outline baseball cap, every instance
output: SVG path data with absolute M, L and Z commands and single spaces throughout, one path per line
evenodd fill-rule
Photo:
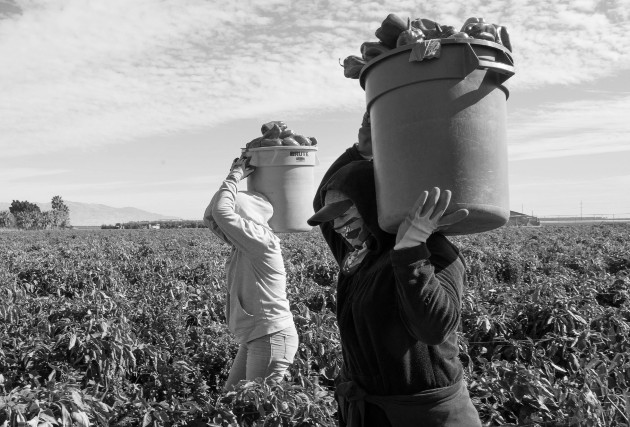
M 344 194 L 336 190 L 332 189 L 326 192 L 325 201 L 324 206 L 317 211 L 314 215 L 307 220 L 308 225 L 315 226 L 330 221 L 344 214 L 354 203 Z

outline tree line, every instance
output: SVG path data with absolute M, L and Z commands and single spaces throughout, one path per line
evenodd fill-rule
M 42 229 L 65 228 L 70 228 L 70 210 L 61 197 L 57 195 L 52 198 L 51 203 L 51 210 L 43 212 L 37 204 L 26 201 L 13 200 L 8 210 L 4 211 L 0 211 L 0 228 L 13 228 L 29 230 Z
M 152 221 L 134 221 L 119 223 L 112 225 L 107 224 L 101 225 L 101 229 L 134 229 L 157 228 L 165 229 L 186 228 L 202 228 L 206 227 L 202 220 L 156 220 Z

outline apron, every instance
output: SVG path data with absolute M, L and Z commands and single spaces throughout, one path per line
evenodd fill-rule
M 378 406 L 385 414 L 392 427 L 482 427 L 479 416 L 470 398 L 465 382 L 461 380 L 452 385 L 412 395 L 399 395 L 385 396 L 369 395 L 353 381 L 342 382 L 337 385 L 336 392 L 342 418 L 346 423 L 346 427 L 371 427 L 370 418 L 366 418 L 366 402 Z M 388 427 L 380 425 L 374 427 Z

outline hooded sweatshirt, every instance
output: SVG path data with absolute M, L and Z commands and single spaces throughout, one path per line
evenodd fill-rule
M 279 239 L 267 224 L 273 213 L 273 207 L 262 194 L 251 192 L 237 192 L 237 179 L 231 173 L 213 197 L 204 215 L 204 223 L 222 240 L 232 246 L 232 252 L 226 264 L 226 274 L 227 290 L 225 313 L 229 328 L 239 343 L 245 343 L 257 338 L 285 329 L 294 325 L 286 293 L 286 274 Z
M 395 236 L 382 230 L 378 225 L 373 165 L 371 161 L 363 160 L 356 148 L 352 146 L 333 164 L 324 177 L 314 200 L 315 212 L 322 207 L 327 190 L 335 189 L 347 195 L 355 204 L 371 234 L 368 243 L 369 251 L 357 270 L 349 275 L 339 274 L 337 286 L 337 319 L 340 331 L 344 366 L 338 382 L 337 392 L 343 426 L 416 426 L 419 418 L 428 420 L 426 426 L 475 425 L 480 422 L 462 383 L 463 368 L 458 357 L 457 330 L 459 326 L 461 301 L 465 276 L 464 264 L 457 249 L 441 234 L 434 232 L 425 244 L 393 251 Z M 470 418 L 465 418 L 464 424 L 432 423 L 432 408 L 465 392 Z M 323 235 L 340 267 L 351 248 L 328 222 L 320 225 Z M 351 420 L 353 411 L 349 402 L 360 403 L 361 420 Z M 382 411 L 370 409 L 371 404 L 377 405 Z M 406 402 L 407 396 L 414 396 L 411 402 Z

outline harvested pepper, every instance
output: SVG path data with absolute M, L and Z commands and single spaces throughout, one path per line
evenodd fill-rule
M 506 27 L 504 26 L 496 26 L 497 30 L 497 39 L 496 41 L 504 46 L 511 52 L 512 50 L 511 42 L 510 41 L 510 37 Z
M 462 32 L 466 26 L 470 24 L 483 23 L 485 23 L 485 21 L 483 17 L 469 17 L 464 23 L 462 27 Z
M 410 22 L 412 26 L 421 30 L 424 32 L 435 28 L 437 24 L 435 21 L 424 18 L 417 18 Z
M 280 138 L 280 135 L 282 131 L 281 127 L 276 123 L 278 122 L 270 122 L 272 127 L 268 127 L 269 123 L 263 125 L 262 129 L 260 129 L 264 131 L 263 136 L 263 138 L 268 139 L 275 139 Z M 265 132 L 264 129 L 268 129 Z
M 261 130 L 262 134 L 264 135 L 275 125 L 276 125 L 280 128 L 280 132 L 281 131 L 287 128 L 287 124 L 282 121 L 271 121 L 262 125 Z
M 282 146 L 282 140 L 278 138 L 263 138 L 260 143 L 261 148 L 262 147 L 277 146 Z
M 294 138 L 290 137 L 286 137 L 282 139 L 282 145 L 285 146 L 298 146 L 300 145 Z
M 294 134 L 293 130 L 289 129 L 290 128 L 286 128 L 282 130 L 279 136 L 280 139 L 283 139 L 288 137 L 292 137 Z
M 375 35 L 384 45 L 390 48 L 395 48 L 400 34 L 408 28 L 403 19 L 392 13 L 383 20 L 380 27 L 376 30 Z
M 381 42 L 365 42 L 361 45 L 360 49 L 363 59 L 367 62 L 383 53 L 391 50 Z
M 457 33 L 457 32 L 453 26 L 445 25 L 439 26 L 441 25 L 437 25 L 438 35 L 437 39 L 438 38 L 448 38 L 453 35 Z
M 246 144 L 246 148 L 258 148 L 261 146 L 261 142 L 263 138 L 264 137 L 257 137 Z
M 296 134 L 292 136 L 293 139 L 299 143 L 299 145 L 305 146 L 309 146 L 311 145 L 311 141 L 306 137 L 302 135 Z
M 447 38 L 452 39 L 464 39 L 471 38 L 467 33 L 463 32 L 457 32 L 452 35 L 447 37 Z
M 345 58 L 343 62 L 344 72 L 345 77 L 354 79 L 358 79 L 361 71 L 363 67 L 366 63 L 362 58 L 354 55 L 352 55 Z
M 401 33 L 398 38 L 396 43 L 396 47 L 417 43 L 422 41 L 426 37 L 422 30 L 411 26 L 411 22 L 408 17 L 407 25 L 407 29 Z
M 497 40 L 497 29 L 495 25 L 488 23 L 486 23 L 482 17 L 478 18 L 472 17 L 466 20 L 461 30 L 461 31 L 466 33 L 470 36 L 474 38 L 496 42 Z

